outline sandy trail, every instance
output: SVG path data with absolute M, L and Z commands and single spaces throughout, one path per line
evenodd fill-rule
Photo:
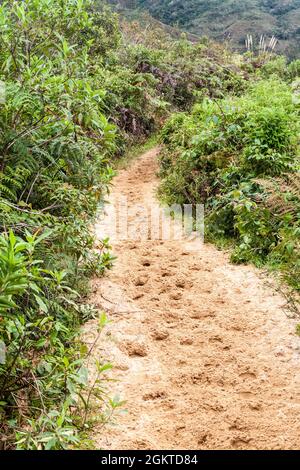
M 208 244 L 200 245 L 196 251 L 192 242 L 150 240 L 146 241 L 118 241 L 113 248 L 118 258 L 114 268 L 104 279 L 94 279 L 92 303 L 107 311 L 112 321 L 105 338 L 98 343 L 93 356 L 107 357 L 115 363 L 114 378 L 119 379 L 112 387 L 126 402 L 127 412 L 118 417 L 117 426 L 95 429 L 93 437 L 98 449 L 296 449 L 300 447 L 300 340 L 295 334 L 295 320 L 288 319 L 284 310 L 286 300 L 265 283 L 263 275 L 252 266 L 231 266 L 227 254 Z M 156 204 L 155 195 L 158 148 L 143 155 L 115 178 L 112 202 L 121 195 L 127 196 L 130 207 L 140 203 Z M 92 338 L 96 328 L 94 322 L 89 322 L 85 332 L 86 338 Z M 98 224 L 97 231 L 103 230 L 103 224 Z

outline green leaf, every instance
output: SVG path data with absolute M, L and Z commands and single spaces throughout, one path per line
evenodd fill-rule
M 46 304 L 43 299 L 39 296 L 35 294 L 34 293 L 34 297 L 37 303 L 40 308 L 44 313 L 48 313 L 48 308 Z

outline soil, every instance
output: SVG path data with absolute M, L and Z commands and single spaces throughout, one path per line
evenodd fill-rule
M 136 449 L 296 449 L 300 447 L 300 339 L 295 333 L 296 319 L 288 318 L 285 299 L 274 288 L 265 274 L 251 266 L 235 266 L 230 263 L 228 254 L 209 244 L 188 238 L 184 240 L 116 240 L 112 245 L 117 258 L 114 268 L 105 277 L 94 280 L 91 302 L 108 313 L 111 322 L 104 337 L 100 338 L 93 353 L 94 358 L 105 357 L 114 363 L 113 377 L 117 381 L 110 384 L 111 390 L 126 401 L 124 413 L 118 414 L 114 425 L 94 426 L 93 439 L 97 448 L 113 450 Z M 155 196 L 158 147 L 141 156 L 115 178 L 111 201 L 115 202 L 120 196 L 127 196 L 130 209 L 140 205 L 159 205 Z M 91 341 L 96 330 L 96 322 L 90 321 L 85 328 L 85 337 Z M 100 221 L 96 228 L 99 237 L 109 227 Z M 128 220 L 134 221 L 135 208 Z

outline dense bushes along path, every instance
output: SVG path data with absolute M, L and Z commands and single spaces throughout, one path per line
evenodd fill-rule
M 209 245 L 200 245 L 195 251 L 195 242 L 161 241 L 134 242 L 124 241 L 116 244 L 114 249 L 118 257 L 115 268 L 105 278 L 94 280 L 92 302 L 108 312 L 112 322 L 107 331 L 106 341 L 100 340 L 94 353 L 95 358 L 104 355 L 115 363 L 113 377 L 119 380 L 112 386 L 127 402 L 125 406 L 128 412 L 117 417 L 118 426 L 95 429 L 93 437 L 98 448 L 113 449 L 265 449 L 282 449 L 299 448 L 300 416 L 299 360 L 300 340 L 295 334 L 295 322 L 286 318 L 285 300 L 266 284 L 262 274 L 252 266 L 232 266 L 226 254 Z M 112 201 L 122 195 L 127 197 L 132 207 L 138 204 L 159 204 L 155 201 L 157 148 L 143 155 L 115 179 Z M 95 322 L 89 322 L 85 330 L 86 340 L 91 341 L 96 329 Z

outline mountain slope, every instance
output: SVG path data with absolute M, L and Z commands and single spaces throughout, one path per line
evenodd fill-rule
M 206 35 L 220 41 L 226 39 L 231 41 L 234 47 L 244 48 L 245 38 L 248 33 L 258 36 L 264 34 L 268 36 L 275 35 L 279 40 L 278 51 L 284 52 L 291 57 L 299 56 L 300 32 L 300 0 L 212 0 L 208 2 L 204 0 L 126 0 L 121 1 L 112 0 L 111 3 L 124 5 L 129 9 L 140 8 L 148 10 L 152 16 L 168 24 L 177 25 L 186 30 L 198 35 Z

